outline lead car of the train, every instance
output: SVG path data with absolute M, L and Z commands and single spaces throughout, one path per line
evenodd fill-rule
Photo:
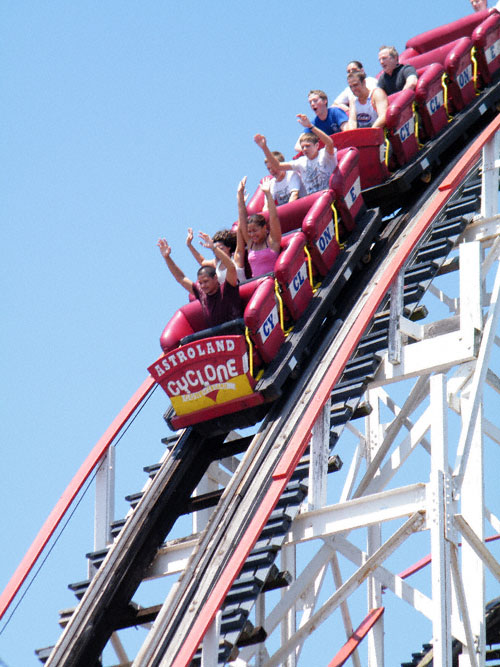
M 500 100 L 500 13 L 485 10 L 422 34 L 408 41 L 399 61 L 416 66 L 419 77 L 416 90 L 405 90 L 390 97 L 385 130 L 369 128 L 350 131 L 332 135 L 338 151 L 338 165 L 330 179 L 329 188 L 279 207 L 278 211 L 283 234 L 282 247 L 273 274 L 250 280 L 239 286 L 244 308 L 243 319 L 206 330 L 200 303 L 194 300 L 180 308 L 167 324 L 160 338 L 163 355 L 147 369 L 170 398 L 172 405 L 167 420 L 172 428 L 176 429 L 237 412 L 257 410 L 259 405 L 276 398 L 288 377 L 300 368 L 300 362 L 326 320 L 334 316 L 336 302 L 378 233 L 382 213 L 388 213 L 400 207 L 404 194 L 420 187 L 451 151 L 457 149 L 468 133 L 476 132 L 496 110 Z M 248 204 L 249 213 L 261 212 L 263 201 L 259 188 Z

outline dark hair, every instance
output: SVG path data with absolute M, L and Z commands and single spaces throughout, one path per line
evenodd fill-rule
M 199 276 L 204 273 L 205 274 L 212 278 L 216 276 L 216 268 L 210 265 L 205 265 L 207 266 L 203 266 L 197 271 L 197 276 Z
M 282 153 L 278 151 L 272 151 L 272 155 L 274 155 L 280 163 L 285 161 L 285 159 Z
M 351 60 L 353 61 L 349 61 L 347 65 L 348 66 L 351 64 L 355 64 L 359 69 L 363 69 L 363 66 L 361 62 L 356 60 Z
M 266 226 L 267 222 L 264 216 L 260 214 L 253 214 L 248 217 L 247 224 L 253 223 L 261 227 L 262 227 Z
M 366 80 L 366 74 L 363 72 L 351 72 L 347 77 L 348 84 L 350 80 L 355 79 L 356 79 L 362 83 Z
M 212 238 L 213 242 L 215 243 L 219 242 L 228 247 L 232 255 L 236 249 L 236 233 L 231 230 L 227 229 L 223 229 L 215 233 Z

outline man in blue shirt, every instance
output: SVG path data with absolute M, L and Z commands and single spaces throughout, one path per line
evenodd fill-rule
M 308 95 L 309 104 L 316 115 L 311 124 L 329 136 L 347 129 L 348 119 L 346 112 L 338 107 L 328 107 L 328 98 L 325 92 L 321 90 L 311 90 Z M 300 136 L 295 145 L 295 150 L 301 151 Z
M 311 90 L 308 95 L 309 104 L 316 115 L 312 123 L 326 134 L 331 135 L 341 131 L 347 128 L 347 124 L 348 118 L 346 113 L 341 109 L 337 107 L 328 107 L 328 98 L 325 92 L 321 90 Z

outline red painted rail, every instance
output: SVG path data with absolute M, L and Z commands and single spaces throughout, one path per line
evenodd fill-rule
M 296 462 L 300 459 L 309 441 L 312 426 L 318 418 L 331 392 L 383 298 L 426 230 L 478 159 L 482 149 L 500 128 L 500 116 L 497 116 L 473 143 L 444 180 L 417 217 L 415 225 L 395 253 L 391 263 L 380 280 L 373 288 L 360 314 L 340 347 L 335 359 L 316 388 L 315 393 L 289 442 L 286 450 L 274 473 L 272 482 L 245 533 L 240 540 L 203 607 L 195 620 L 187 637 L 172 663 L 172 667 L 186 667 L 191 660 L 246 559 L 258 538 L 294 470 Z
M 357 629 L 353 633 L 346 643 L 329 664 L 328 667 L 342 667 L 345 663 L 358 647 L 361 642 L 383 614 L 385 610 L 384 606 L 371 610 Z
M 56 504 L 30 547 L 2 593 L 0 597 L 0 619 L 2 618 L 29 574 L 66 513 L 85 482 L 99 463 L 125 424 L 155 386 L 154 380 L 149 376 L 130 399 L 95 445 Z
M 402 579 L 405 579 L 416 573 L 425 567 L 432 562 L 432 558 L 430 554 L 424 557 L 397 575 Z M 491 542 L 500 539 L 500 535 L 498 534 L 486 538 L 485 543 Z M 457 545 L 461 548 L 461 542 Z

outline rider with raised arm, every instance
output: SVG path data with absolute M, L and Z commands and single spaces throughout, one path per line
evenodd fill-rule
M 193 246 L 193 238 L 194 236 L 192 228 L 188 228 L 188 234 L 186 240 L 186 244 L 196 260 L 202 266 L 213 266 L 216 270 L 216 274 L 221 285 L 226 280 L 226 267 L 219 259 L 207 259 Z M 236 249 L 236 233 L 228 229 L 224 229 L 215 233 L 212 238 L 215 247 L 222 251 L 234 261 L 233 256 Z M 244 269 L 236 268 L 238 280 L 240 283 L 246 279 Z
M 269 215 L 269 230 L 265 217 L 260 214 L 248 215 L 245 202 L 245 194 L 246 176 L 239 183 L 237 192 L 238 212 L 238 221 L 237 244 L 235 255 L 235 262 L 238 267 L 244 267 L 245 248 L 248 252 L 248 261 L 252 271 L 252 277 L 256 277 L 273 271 L 275 263 L 280 251 L 281 237 L 281 229 L 275 202 L 271 194 L 271 178 L 265 178 L 259 185 L 265 196 Z
M 313 125 L 329 135 L 337 133 L 346 129 L 347 123 L 347 116 L 344 110 L 336 106 L 328 107 L 328 98 L 325 92 L 321 90 L 311 90 L 308 95 L 308 100 L 311 107 L 315 114 L 315 118 L 312 122 Z
M 271 183 L 270 188 L 271 194 L 277 206 L 294 201 L 306 193 L 299 175 L 295 172 L 286 171 L 281 168 L 277 169 L 270 166 L 267 159 L 264 160 L 271 177 Z M 271 151 L 281 165 L 285 160 L 283 154 L 278 151 Z M 267 198 L 264 203 L 264 210 L 267 210 Z
M 200 232 L 200 236 L 203 246 L 213 251 L 216 257 L 226 268 L 226 278 L 223 284 L 220 284 L 213 266 L 202 266 L 197 273 L 198 278 L 196 283 L 189 279 L 171 257 L 171 247 L 165 238 L 160 239 L 157 244 L 169 270 L 177 282 L 200 301 L 205 318 L 207 327 L 213 327 L 228 321 L 242 317 L 242 306 L 239 294 L 236 266 L 229 256 L 217 247 L 208 234 Z
M 265 136 L 259 134 L 255 135 L 254 140 L 263 151 L 270 165 L 274 167 L 298 172 L 308 194 L 327 188 L 330 176 L 337 165 L 336 151 L 331 137 L 312 124 L 306 115 L 297 113 L 297 120 L 307 131 L 300 136 L 299 141 L 303 156 L 290 162 L 279 163 L 268 148 Z M 320 139 L 324 144 L 324 149 L 319 147 Z

